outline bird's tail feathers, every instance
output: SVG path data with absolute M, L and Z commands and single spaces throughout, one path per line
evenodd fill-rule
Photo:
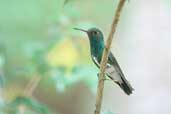
M 122 81 L 123 82 L 116 82 L 127 95 L 133 94 L 132 93 L 133 89 L 134 90 L 130 84 L 127 80 L 121 77 Z

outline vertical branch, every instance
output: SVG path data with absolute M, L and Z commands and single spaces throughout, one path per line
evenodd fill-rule
M 104 82 L 104 74 L 108 58 L 109 52 L 110 54 L 110 49 L 114 34 L 116 30 L 116 26 L 117 27 L 120 16 L 121 13 L 125 2 L 125 0 L 120 0 L 119 5 L 118 3 L 117 9 L 115 13 L 115 17 L 111 26 L 111 30 L 110 33 L 106 42 L 106 46 L 104 50 L 101 63 L 100 72 L 98 84 L 96 99 L 96 105 L 95 114 L 100 114 L 102 101 L 103 96 Z

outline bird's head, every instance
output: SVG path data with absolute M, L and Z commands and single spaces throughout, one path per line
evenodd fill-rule
M 90 43 L 91 54 L 94 55 L 98 55 L 96 56 L 102 55 L 104 47 L 104 43 L 103 36 L 102 32 L 98 29 L 96 28 L 91 28 L 87 30 L 82 29 L 78 28 L 74 28 L 74 29 L 82 31 L 87 33 Z
M 103 41 L 103 33 L 97 28 L 91 28 L 87 30 L 82 29 L 78 28 L 74 28 L 75 30 L 79 30 L 87 33 L 87 34 L 89 38 L 90 42 L 92 42 L 96 43 L 100 41 Z

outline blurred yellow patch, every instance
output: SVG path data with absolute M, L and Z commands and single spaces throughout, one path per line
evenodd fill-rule
M 47 57 L 48 61 L 48 63 L 52 66 L 66 66 L 67 68 L 71 68 L 76 64 L 78 64 L 79 54 L 77 50 L 72 42 L 69 38 L 63 38 L 66 40 L 63 40 L 59 43 L 54 46 L 49 52 Z

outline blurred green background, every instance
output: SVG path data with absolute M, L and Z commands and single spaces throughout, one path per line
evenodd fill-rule
M 86 34 L 73 30 L 74 26 L 85 29 L 92 27 L 98 27 L 103 31 L 105 36 L 108 35 L 110 27 L 118 1 L 114 0 L 26 0 L 0 0 L 0 114 L 84 114 L 93 113 L 95 106 L 95 99 L 97 83 L 97 74 L 98 70 L 91 61 L 88 40 Z M 171 94 L 169 91 L 170 84 L 168 80 L 171 73 L 168 69 L 169 64 L 171 60 L 171 54 L 168 54 L 171 48 L 169 44 L 171 29 L 169 22 L 171 18 L 170 10 L 171 4 L 170 0 L 150 0 L 141 0 L 137 1 L 131 0 L 129 3 L 127 2 L 121 17 L 113 44 L 112 49 L 125 74 L 133 85 L 136 91 L 132 96 L 128 97 L 115 85 L 110 81 L 105 83 L 104 100 L 102 110 L 104 114 L 138 114 L 142 114 L 146 113 L 155 114 L 162 114 L 160 113 L 171 114 L 170 107 L 171 103 L 164 103 L 167 99 L 160 100 L 159 98 L 168 98 Z

